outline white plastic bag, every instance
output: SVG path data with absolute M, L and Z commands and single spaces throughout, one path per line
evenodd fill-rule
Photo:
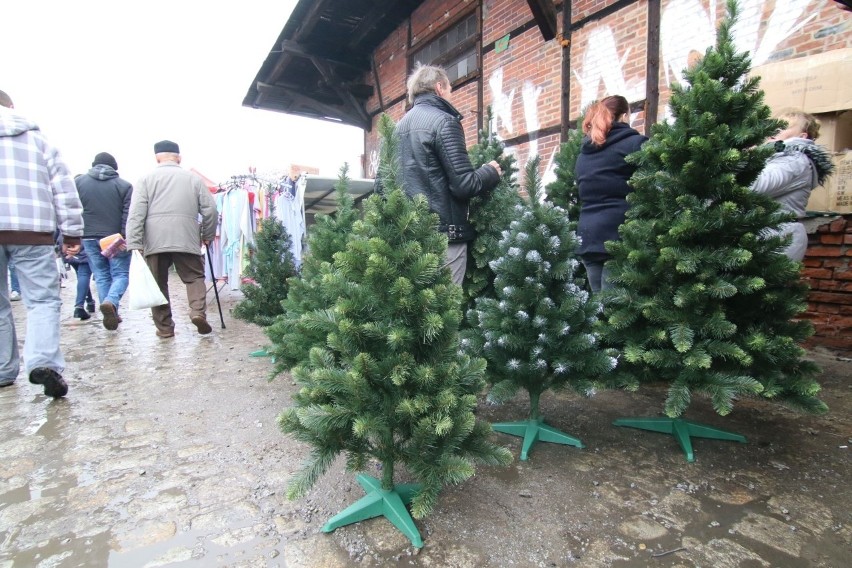
M 128 307 L 133 310 L 150 308 L 168 303 L 166 298 L 162 293 L 154 277 L 148 267 L 141 253 L 137 250 L 133 250 L 129 270 L 129 281 L 128 288 L 129 302 Z

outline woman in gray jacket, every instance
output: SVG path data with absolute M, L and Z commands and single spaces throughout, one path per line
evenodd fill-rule
M 794 109 L 788 109 L 780 113 L 779 118 L 788 122 L 788 126 L 769 140 L 776 144 L 776 154 L 769 158 L 764 169 L 752 187 L 753 191 L 765 194 L 779 203 L 783 209 L 792 213 L 798 218 L 803 218 L 811 191 L 818 185 L 822 185 L 833 170 L 833 166 L 830 155 L 825 148 L 814 143 L 819 134 L 819 125 L 814 116 Z M 792 241 L 784 252 L 791 260 L 800 261 L 804 258 L 808 240 L 807 233 L 803 224 L 799 222 L 783 223 L 781 229 L 783 233 L 792 235 Z

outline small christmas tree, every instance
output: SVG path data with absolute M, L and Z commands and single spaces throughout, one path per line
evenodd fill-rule
M 468 245 L 468 263 L 463 284 L 465 311 L 473 307 L 477 297 L 493 297 L 493 284 L 495 276 L 489 263 L 497 257 L 497 245 L 502 231 L 506 229 L 513 218 L 515 206 L 522 202 L 513 180 L 517 170 L 514 157 L 504 152 L 504 148 L 490 128 L 492 121 L 492 110 L 488 106 L 486 126 L 479 131 L 479 143 L 470 149 L 469 154 L 473 167 L 478 168 L 493 160 L 497 161 L 502 171 L 501 181 L 489 196 L 472 198 L 470 205 L 470 221 L 478 236 Z
M 579 199 L 579 188 L 576 181 L 575 171 L 577 159 L 581 152 L 584 135 L 581 127 L 585 112 L 577 118 L 577 127 L 569 132 L 568 140 L 560 145 L 560 150 L 555 159 L 556 166 L 555 170 L 556 180 L 546 186 L 547 199 L 564 210 L 570 223 L 571 230 L 577 230 L 581 205 Z M 586 276 L 585 267 L 581 262 L 575 274 L 578 283 L 586 290 L 590 290 Z
M 323 281 L 324 276 L 330 273 L 334 255 L 344 249 L 358 215 L 349 191 L 348 163 L 340 169 L 335 187 L 337 208 L 335 212 L 328 215 L 318 214 L 308 236 L 308 249 L 303 262 L 300 276 L 289 281 L 290 290 L 282 305 L 283 311 L 265 331 L 273 345 L 268 350 L 275 360 L 274 376 L 307 361 L 311 347 L 325 345 L 326 335 L 322 327 L 314 324 L 314 320 L 325 318 L 325 313 L 334 303 L 337 298 L 334 293 Z
M 575 271 L 580 263 L 573 256 L 579 241 L 569 222 L 565 211 L 547 201 L 540 201 L 539 157 L 528 162 L 525 172 L 529 202 L 516 205 L 516 219 L 503 234 L 498 244 L 499 255 L 491 264 L 496 274 L 494 298 L 479 298 L 468 316 L 473 325 L 463 343 L 471 353 L 482 353 L 488 362 L 488 381 L 493 384 L 489 397 L 499 402 L 511 399 L 521 388 L 529 392 L 530 412 L 528 420 L 492 425 L 495 430 L 524 438 L 520 459 L 526 460 L 531 446 L 538 440 L 583 447 L 580 441 L 544 423 L 539 408 L 540 397 L 548 390 L 569 388 L 588 396 L 598 388 L 604 374 L 614 369 L 615 359 L 600 349 L 594 328 L 602 306 L 578 285 Z
M 250 245 L 251 255 L 245 275 L 250 281 L 242 284 L 240 288 L 245 298 L 234 306 L 233 316 L 265 327 L 271 324 L 276 316 L 284 312 L 280 302 L 288 295 L 288 279 L 297 273 L 291 249 L 291 238 L 279 219 L 271 216 L 261 220 L 255 244 Z
M 671 101 L 674 122 L 654 125 L 651 138 L 633 158 L 640 166 L 631 181 L 636 191 L 628 198 L 631 206 L 620 232 L 623 241 L 611 243 L 611 277 L 616 285 L 607 301 L 608 339 L 623 350 L 623 362 L 618 368 L 633 380 L 661 380 L 669 383 L 664 418 L 620 420 L 617 424 L 675 434 L 690 462 L 694 459 L 690 435 L 746 442 L 742 436 L 680 419 L 696 393 L 707 395 L 718 415 L 728 415 L 739 396 L 758 395 L 813 412 L 825 412 L 826 406 L 817 398 L 816 365 L 804 359 L 799 343 L 811 333 L 810 323 L 791 319 L 805 309 L 806 287 L 799 279 L 798 265 L 780 253 L 788 240 L 771 231 L 788 218 L 769 197 L 749 191 L 773 150 L 761 144 L 783 125 L 771 119 L 756 77 L 745 77 L 750 65 L 748 54 L 736 53 L 731 31 L 737 16 L 737 2 L 728 1 L 728 14 L 718 30 L 716 43 L 695 66 L 685 72 L 687 86 L 674 86 Z
M 400 187 L 385 185 L 382 193 L 366 200 L 363 220 L 357 221 L 344 251 L 335 253 L 331 271 L 323 277 L 323 284 L 336 291 L 337 299 L 325 315 L 326 342 L 311 349 L 309 361 L 292 370 L 300 389 L 294 397 L 294 407 L 279 416 L 281 428 L 312 447 L 311 456 L 287 489 L 291 499 L 303 495 L 341 452 L 346 455 L 348 471 L 364 470 L 371 458 L 381 463 L 381 480 L 360 473 L 356 478 L 368 495 L 331 519 L 322 529 L 326 531 L 383 514 L 419 548 L 423 542 L 405 506 L 409 504 L 415 519 L 431 512 L 441 488 L 448 483 L 460 483 L 474 474 L 474 463 L 507 464 L 511 458 L 507 450 L 489 443 L 490 426 L 475 419 L 476 395 L 484 385 L 485 362 L 458 352 L 461 290 L 451 282 L 449 270 L 441 268 L 446 253 L 447 237 L 435 231 L 436 219 L 422 196 L 410 200 Z M 417 484 L 397 484 L 395 478 L 400 466 L 404 466 Z M 395 133 L 382 132 L 386 138 Z

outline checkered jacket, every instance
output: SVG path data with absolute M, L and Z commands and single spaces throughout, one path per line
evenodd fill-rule
M 53 242 L 53 234 L 57 228 L 65 237 L 80 237 L 83 233 L 82 207 L 74 181 L 57 150 L 50 145 L 36 125 L 10 109 L 0 106 L 0 242 L 13 242 L 21 244 L 38 244 L 43 241 L 42 236 L 50 235 L 49 242 Z

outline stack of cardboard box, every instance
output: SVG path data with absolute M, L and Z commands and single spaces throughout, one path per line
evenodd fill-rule
M 852 80 L 852 48 L 845 48 L 805 57 L 768 64 L 752 70 L 752 75 L 761 76 L 761 88 L 765 93 L 765 101 L 776 113 L 786 108 L 798 109 L 815 115 L 821 123 L 820 135 L 817 142 L 833 152 L 836 169 L 825 185 L 813 190 L 807 206 L 808 211 L 842 213 L 852 213 Z

